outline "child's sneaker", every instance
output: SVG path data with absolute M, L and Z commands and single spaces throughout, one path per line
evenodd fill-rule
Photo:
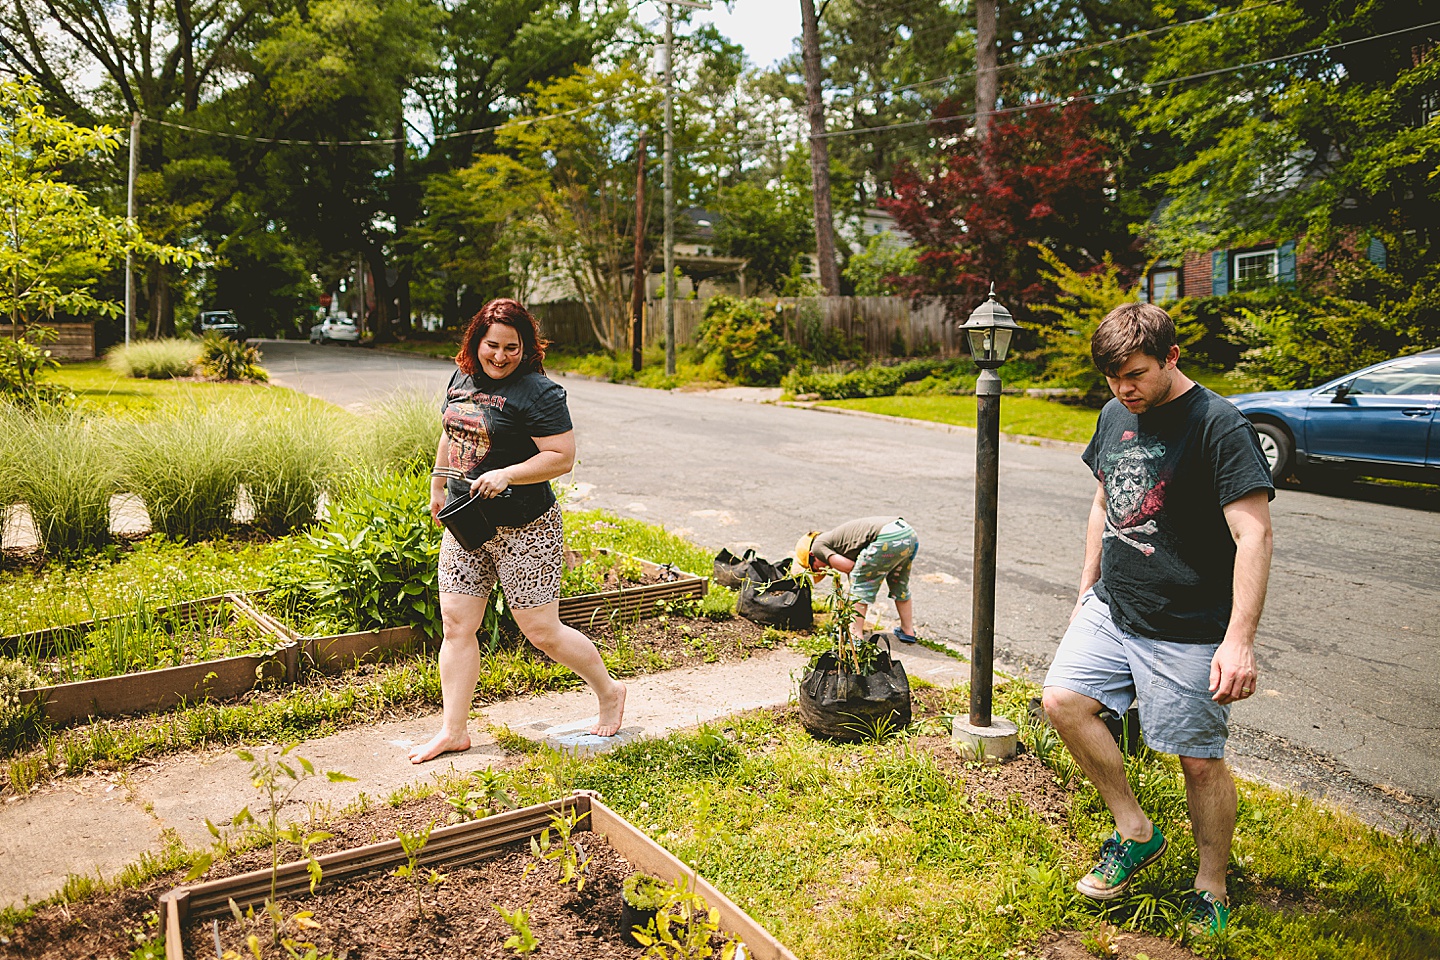
M 1075 884 L 1077 891 L 1091 899 L 1110 900 L 1122 895 L 1136 874 L 1163 854 L 1168 844 L 1158 827 L 1152 824 L 1152 837 L 1144 843 L 1132 840 L 1122 840 L 1118 831 L 1103 843 L 1100 860 L 1093 870 Z
M 905 632 L 898 626 L 893 629 L 893 635 L 903 643 L 910 644 L 914 644 L 918 642 L 918 637 L 914 635 Z

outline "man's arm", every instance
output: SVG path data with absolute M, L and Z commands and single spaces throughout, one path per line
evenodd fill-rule
M 1269 491 L 1261 488 L 1227 505 L 1222 509 L 1236 546 L 1233 580 L 1233 603 L 1226 634 L 1212 661 L 1210 685 L 1214 700 L 1226 704 L 1249 697 L 1255 689 L 1256 677 L 1254 641 L 1264 603 L 1273 548 L 1273 538 L 1269 506 Z
M 1099 481 L 1095 497 L 1092 503 L 1087 523 L 1086 544 L 1077 600 L 1070 618 L 1072 622 L 1080 610 L 1083 596 L 1100 578 L 1103 537 L 1107 506 L 1104 483 Z

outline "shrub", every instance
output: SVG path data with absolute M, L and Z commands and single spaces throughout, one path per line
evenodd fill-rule
M 430 467 L 434 462 L 440 430 L 440 401 L 437 395 L 419 390 L 398 392 L 377 404 L 362 429 L 360 467 L 377 473 L 390 471 L 403 472 Z
M 7 417 L 9 437 L 4 479 L 16 500 L 26 503 L 43 550 L 51 556 L 101 547 L 110 541 L 109 502 L 116 490 L 117 471 L 113 445 L 102 425 L 75 410 L 39 410 Z
M 1289 297 L 1267 308 L 1257 309 L 1240 308 L 1238 316 L 1227 320 L 1234 339 L 1244 347 L 1240 360 L 1228 376 L 1245 387 L 1264 390 L 1306 388 L 1404 352 L 1409 345 L 1395 329 L 1395 322 L 1387 313 L 1367 304 L 1330 297 L 1311 302 L 1298 297 Z
M 238 478 L 244 483 L 254 512 L 253 523 L 269 533 L 280 534 L 315 522 L 319 495 L 339 472 L 340 455 L 345 441 L 345 429 L 337 418 L 293 405 L 283 395 L 243 406 L 239 420 L 245 424 L 244 459 Z
M 773 328 L 774 313 L 763 301 L 754 298 L 742 300 L 720 295 L 708 301 L 703 319 L 697 331 L 697 350 L 703 358 L 718 357 L 724 377 L 745 385 L 774 385 L 779 383 L 791 361 L 792 349 Z
M 144 501 L 154 530 L 174 539 L 203 540 L 228 531 L 232 525 L 242 467 L 244 426 L 236 410 L 226 404 L 204 407 L 185 403 L 166 408 L 134 429 L 127 430 L 120 442 L 121 485 Z
M 152 341 L 138 341 L 113 347 L 105 357 L 105 364 L 117 374 L 131 378 L 164 379 L 188 376 L 193 374 L 201 353 L 201 343 L 194 340 L 172 338 Z
M 790 395 L 817 394 L 823 399 L 846 399 L 895 395 L 905 384 L 922 381 L 928 378 L 957 381 L 954 392 L 962 392 L 965 377 L 973 390 L 973 366 L 967 361 L 958 360 L 944 361 L 925 359 L 890 365 L 873 365 L 854 371 L 839 373 L 818 373 L 794 370 L 783 379 L 782 386 Z
M 429 515 L 429 478 L 425 470 L 406 473 L 390 472 L 370 479 L 330 505 L 329 515 L 317 529 L 298 540 L 290 553 L 272 569 L 269 586 L 274 590 L 270 603 L 300 624 L 303 631 L 328 633 L 407 625 L 419 626 L 432 638 L 441 634 L 437 569 L 441 532 Z
M 56 339 L 58 335 L 53 329 L 46 327 L 32 327 L 15 337 L 0 336 L 0 396 L 20 407 L 29 409 L 66 402 L 73 396 L 67 388 L 43 382 L 45 372 L 59 368 L 58 362 L 43 345 Z
M 205 336 L 201 343 L 200 368 L 207 377 L 218 380 L 245 380 L 268 381 L 268 372 L 258 364 L 261 358 L 258 348 L 212 333 Z

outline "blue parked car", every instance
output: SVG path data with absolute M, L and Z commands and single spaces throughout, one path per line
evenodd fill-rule
M 1343 477 L 1366 476 L 1440 484 L 1440 356 L 1440 349 L 1435 349 L 1379 363 L 1311 389 L 1242 394 L 1228 397 L 1254 424 L 1275 480 L 1295 474 L 1312 475 L 1324 469 Z

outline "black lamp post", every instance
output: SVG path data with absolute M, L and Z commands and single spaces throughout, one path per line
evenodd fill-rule
M 991 727 L 998 502 L 998 455 L 1001 391 L 1001 380 L 996 370 L 1005 361 L 1014 332 L 1020 329 L 1007 309 L 996 301 L 993 282 L 987 300 L 976 308 L 962 327 L 975 363 L 982 369 L 976 385 L 977 411 L 974 566 L 972 609 L 972 649 L 969 724 L 974 727 Z

